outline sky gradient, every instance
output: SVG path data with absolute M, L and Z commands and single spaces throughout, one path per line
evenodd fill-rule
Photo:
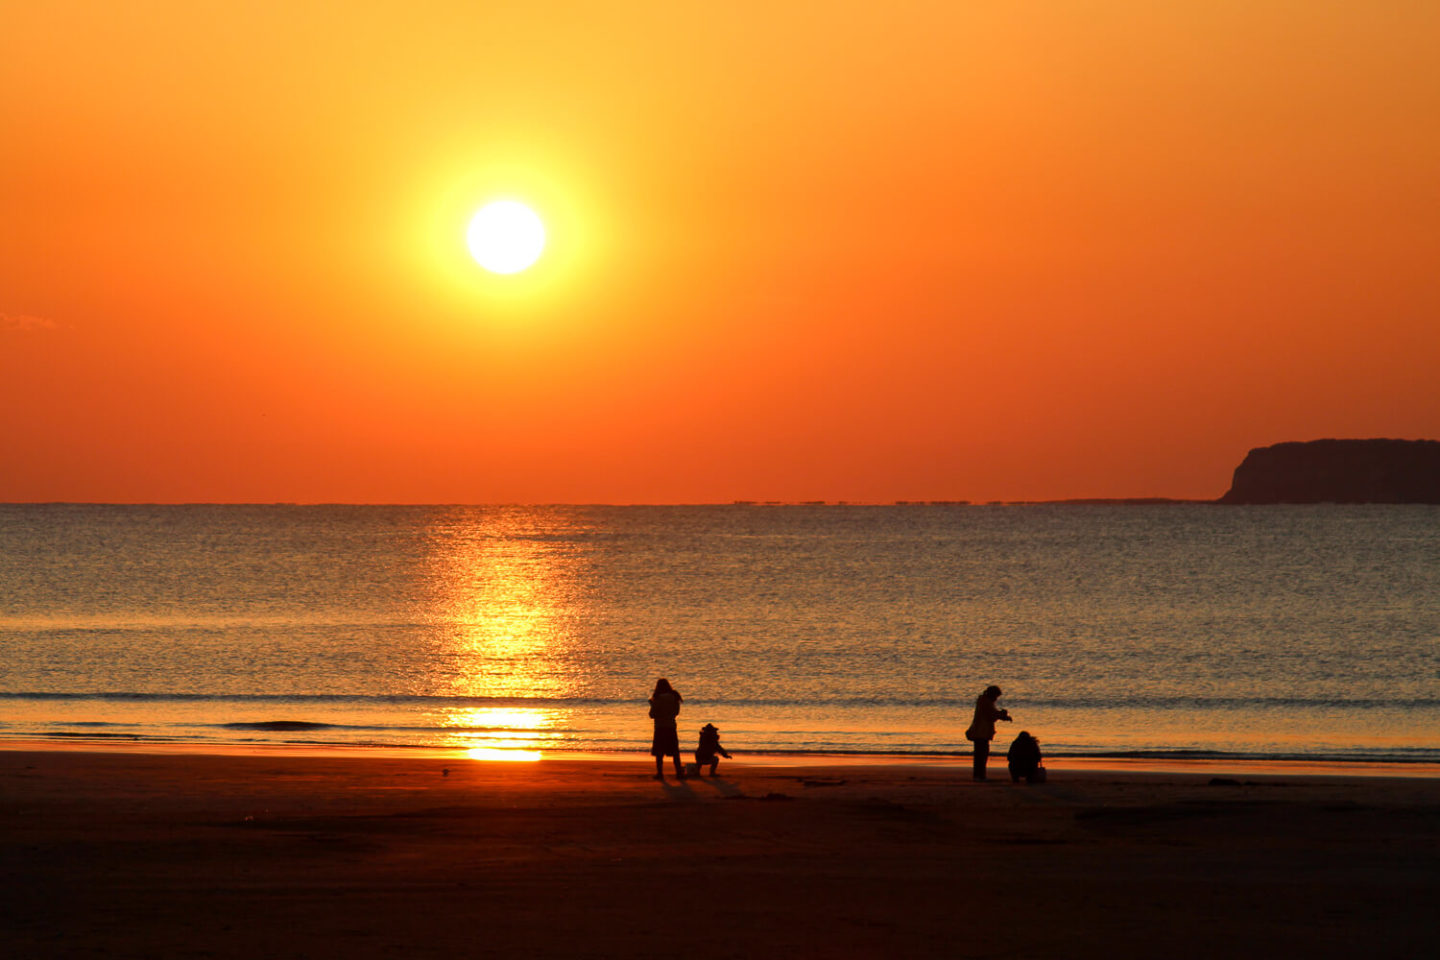
M 1323 437 L 1440 437 L 1440 5 L 1426 2 L 1281 2 L 589 3 L 0 3 L 0 501 L 680 502 L 1218 496 L 1249 447 Z M 522 198 L 545 219 L 550 246 L 535 268 L 507 278 L 484 273 L 465 250 L 466 221 L 488 199 Z

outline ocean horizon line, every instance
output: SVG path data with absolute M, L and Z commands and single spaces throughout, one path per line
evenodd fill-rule
M 1149 506 L 1156 505 L 1220 505 L 1219 498 L 1189 498 L 1154 496 L 1129 497 L 1072 497 L 1049 499 L 969 499 L 923 498 L 872 500 L 862 499 L 737 499 L 706 501 L 421 501 L 277 500 L 166 500 L 144 501 L 54 500 L 0 500 L 0 507 L 72 506 L 95 507 L 307 507 L 528 508 L 663 507 L 686 508 L 709 507 L 960 507 L 1091 505 Z

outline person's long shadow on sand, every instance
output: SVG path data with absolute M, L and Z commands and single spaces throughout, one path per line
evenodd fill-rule
M 691 778 L 699 784 L 713 789 L 723 797 L 728 799 L 737 798 L 745 796 L 743 790 L 737 785 L 725 779 L 711 776 L 713 777 L 703 777 Z
M 668 798 L 678 800 L 697 799 L 695 792 L 691 788 L 689 779 L 676 780 L 667 778 L 657 782 Z

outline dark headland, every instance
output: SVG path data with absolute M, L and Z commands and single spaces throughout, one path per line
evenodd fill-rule
M 1234 472 L 1231 489 L 1217 501 L 1223 504 L 1295 504 L 1328 503 L 1440 504 L 1440 441 L 1384 439 L 1325 439 L 1306 442 L 1288 442 L 1252 449 Z

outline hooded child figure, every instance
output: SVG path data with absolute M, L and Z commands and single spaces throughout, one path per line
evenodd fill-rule
M 719 757 L 731 758 L 731 756 L 720 743 L 718 729 L 712 724 L 707 723 L 700 731 L 699 744 L 695 752 L 695 758 L 697 767 L 709 766 L 711 777 L 717 774 Z

